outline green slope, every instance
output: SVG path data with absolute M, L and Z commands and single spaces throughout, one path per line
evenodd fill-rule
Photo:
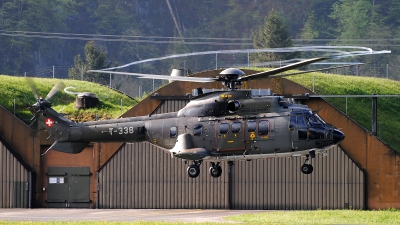
M 327 94 L 342 95 L 346 94 L 351 95 L 370 95 L 373 93 L 381 95 L 387 95 L 400 94 L 400 82 L 387 79 L 366 77 L 349 76 L 319 73 L 310 73 L 301 75 L 291 76 L 286 78 L 302 85 L 310 90 L 313 90 L 313 76 L 314 78 L 314 90 L 316 94 L 327 95 Z M 397 151 L 400 152 L 400 136 L 398 135 L 400 128 L 400 98 L 378 98 L 378 137 L 388 144 Z M 371 98 L 347 98 L 347 114 L 367 130 L 371 131 L 372 123 L 372 102 Z M 331 103 L 346 114 L 346 98 L 327 98 L 326 100 Z
M 82 81 L 53 79 L 35 78 L 31 78 L 39 94 L 45 97 L 54 85 L 61 81 L 67 86 L 72 86 L 76 88 L 69 91 L 80 92 L 92 92 L 98 96 L 100 103 L 96 108 L 81 110 L 74 108 L 75 100 L 75 95 L 69 95 L 62 90 L 58 92 L 51 102 L 55 110 L 63 114 L 68 114 L 68 117 L 76 121 L 88 121 L 98 119 L 103 119 L 118 118 L 121 114 L 121 98 L 122 100 L 122 113 L 125 112 L 138 102 L 137 101 L 129 97 L 106 87 L 94 83 Z M 2 97 L 0 99 L 0 104 L 12 112 L 14 112 L 14 98 L 15 100 L 15 112 L 17 116 L 27 123 L 29 123 L 33 115 L 31 113 L 27 108 L 29 104 L 28 103 L 32 104 L 36 102 L 34 95 L 28 84 L 26 78 L 20 77 L 0 75 L 0 93 Z

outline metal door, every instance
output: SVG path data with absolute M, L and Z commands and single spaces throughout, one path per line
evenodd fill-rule
M 253 120 L 251 119 L 246 121 L 246 148 L 248 154 L 258 154 L 261 150 L 264 152 L 274 152 L 273 144 L 274 136 L 271 132 L 273 129 L 274 124 L 274 120 L 268 119 L 261 119 Z
M 216 124 L 216 131 L 217 147 L 218 151 L 230 151 L 243 150 L 245 149 L 244 134 L 245 133 L 243 129 L 243 121 L 237 121 L 218 121 L 220 122 L 214 124 Z
M 89 208 L 91 200 L 90 199 L 90 175 L 91 175 L 89 167 L 49 167 L 47 174 L 48 178 L 47 181 L 47 200 L 46 200 L 48 208 Z

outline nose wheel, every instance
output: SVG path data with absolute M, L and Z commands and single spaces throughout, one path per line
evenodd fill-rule
M 301 167 L 301 172 L 304 174 L 311 174 L 313 171 L 313 167 L 310 163 L 309 156 L 307 153 L 306 158 L 306 159 L 304 163 Z
M 210 167 L 209 170 L 211 177 L 216 178 L 220 177 L 222 173 L 222 169 L 220 165 L 219 166 L 219 162 L 216 163 L 212 162 Z

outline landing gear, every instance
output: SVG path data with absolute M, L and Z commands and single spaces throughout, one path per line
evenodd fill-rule
M 193 161 L 193 164 L 191 165 L 187 168 L 187 172 L 190 178 L 195 178 L 199 176 L 200 172 L 200 166 L 202 162 L 202 160 L 198 160 L 200 161 Z M 216 178 L 220 177 L 222 173 L 222 169 L 220 165 L 220 162 L 214 163 L 215 162 L 211 162 L 211 166 L 210 166 L 209 170 L 211 177 Z
M 301 172 L 304 174 L 311 174 L 313 171 L 313 167 L 310 163 L 309 159 L 309 155 L 307 153 L 306 158 L 306 159 L 304 163 L 301 167 Z M 315 156 L 315 151 L 314 153 L 314 158 Z
M 200 166 L 202 162 L 202 160 L 198 161 L 194 161 L 194 164 L 190 165 L 187 169 L 187 172 L 190 178 L 194 178 L 198 177 L 198 176 L 200 173 Z
M 212 162 L 210 167 L 209 170 L 210 174 L 213 178 L 217 178 L 221 176 L 222 172 L 222 169 L 220 165 L 219 166 L 219 162 L 216 163 Z

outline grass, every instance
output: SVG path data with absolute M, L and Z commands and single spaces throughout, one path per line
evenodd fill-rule
M 47 94 L 55 84 L 61 81 L 67 86 L 72 86 L 76 88 L 69 91 L 80 92 L 92 92 L 98 96 L 100 103 L 97 107 L 84 110 L 75 109 L 75 95 L 69 95 L 62 90 L 57 93 L 55 97 L 50 100 L 54 109 L 60 113 L 67 114 L 70 119 L 81 122 L 84 121 L 88 121 L 97 119 L 101 120 L 103 119 L 118 118 L 121 114 L 125 112 L 135 105 L 138 101 L 131 98 L 116 91 L 110 89 L 104 86 L 89 82 L 73 80 L 47 79 L 40 78 L 31 78 L 36 88 L 39 95 L 46 96 Z M 34 95 L 25 77 L 20 77 L 0 75 L 0 92 L 2 96 L 0 99 L 0 104 L 12 112 L 14 112 L 14 98 L 15 100 L 15 111 L 16 115 L 25 122 L 29 123 L 32 116 L 31 112 L 26 108 L 31 104 L 36 102 Z M 122 101 L 122 110 L 121 107 L 121 99 Z
M 330 224 L 387 224 L 385 225 L 394 224 L 400 224 L 400 211 L 396 210 L 370 211 L 354 210 L 318 210 L 314 211 L 276 211 L 253 214 L 247 214 L 229 217 L 226 218 L 226 219 L 244 223 L 255 224 Z
M 201 222 L 197 223 L 169 222 L 153 222 L 143 221 L 121 222 L 97 221 L 54 221 L 46 222 L 24 221 L 0 221 L 0 224 L 9 225 L 14 225 L 18 224 L 27 225 L 87 225 L 120 224 L 121 225 L 136 224 L 153 225 L 176 224 L 232 224 L 232 221 L 245 224 L 324 224 L 374 224 L 383 225 L 400 224 L 400 211 L 395 209 L 389 209 L 387 210 L 374 210 L 370 211 L 362 210 L 324 210 L 302 211 L 269 211 L 258 213 L 237 215 L 225 217 L 226 223 L 213 223 Z
M 0 219 L 0 224 L 3 225 L 129 225 L 133 224 L 138 225 L 168 225 L 172 224 L 177 225 L 204 224 L 211 224 L 220 225 L 224 223 L 191 223 L 173 222 L 175 223 L 167 222 L 152 222 L 142 221 L 124 222 L 120 222 L 98 221 L 54 221 L 44 222 L 22 221 L 1 221 Z

